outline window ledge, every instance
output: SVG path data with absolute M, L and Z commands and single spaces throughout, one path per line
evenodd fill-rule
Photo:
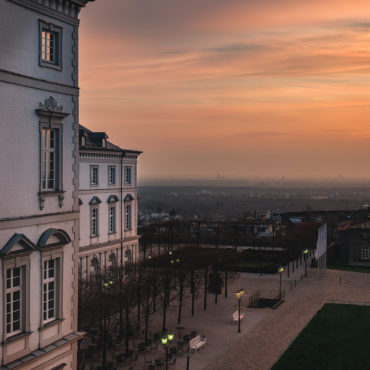
M 40 195 L 47 197 L 54 196 L 56 196 L 62 195 L 66 192 L 65 191 L 61 191 L 57 190 L 55 191 L 42 191 L 37 194 Z
M 44 324 L 40 327 L 39 328 L 38 330 L 41 331 L 45 329 L 60 323 L 66 319 L 64 318 L 58 318 L 60 319 L 56 319 L 52 321 L 48 322 Z
M 64 199 L 64 195 L 65 191 L 58 190 L 56 191 L 41 191 L 38 193 L 39 199 L 39 206 L 40 210 L 43 210 L 44 206 L 45 200 L 47 197 L 58 197 L 59 207 L 60 208 L 62 208 Z
M 1 344 L 5 345 L 12 342 L 27 336 L 31 335 L 33 332 L 31 331 L 27 332 L 23 331 L 23 332 L 16 334 L 7 338 L 3 341 L 2 340 Z
M 50 62 L 46 60 L 41 59 L 40 63 L 40 67 L 44 67 L 53 69 L 58 71 L 62 71 L 62 66 L 60 64 L 56 63 Z

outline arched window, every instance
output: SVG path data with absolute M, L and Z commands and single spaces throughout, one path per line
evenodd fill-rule
M 90 201 L 89 203 L 90 207 L 90 235 L 91 237 L 95 237 L 99 235 L 99 205 L 102 201 L 96 196 L 94 196 Z
M 125 255 L 125 262 L 131 264 L 132 262 L 132 254 L 131 250 L 127 249 L 126 248 Z

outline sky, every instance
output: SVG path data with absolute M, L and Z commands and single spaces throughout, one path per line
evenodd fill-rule
M 359 0 L 131 0 L 96 0 L 81 11 L 79 51 L 80 122 L 94 131 L 106 131 L 110 141 L 124 148 L 144 151 L 139 160 L 139 178 L 217 178 L 285 177 L 289 178 L 370 177 L 370 2 Z

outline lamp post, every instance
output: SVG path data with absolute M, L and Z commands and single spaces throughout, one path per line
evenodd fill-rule
M 161 339 L 161 342 L 165 350 L 166 355 L 165 360 L 166 366 L 166 370 L 168 370 L 168 350 L 171 345 L 172 342 L 174 338 L 174 334 L 170 333 L 168 333 L 167 336 L 163 336 Z
M 281 300 L 282 291 L 281 287 L 282 288 L 281 284 L 282 280 L 282 274 L 284 270 L 284 267 L 282 266 L 280 266 L 278 270 L 279 274 L 280 272 L 280 277 L 279 292 L 279 300 Z
M 236 293 L 236 297 L 238 301 L 238 332 L 239 333 L 241 332 L 240 319 L 240 311 L 241 301 L 244 294 L 244 292 L 242 288 Z
M 303 252 L 304 256 L 305 266 L 305 278 L 307 275 L 307 259 L 309 250 L 307 249 L 306 248 Z

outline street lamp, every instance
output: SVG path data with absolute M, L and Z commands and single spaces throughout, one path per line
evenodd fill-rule
M 281 290 L 282 274 L 284 270 L 284 267 L 282 266 L 280 266 L 278 270 L 278 271 L 280 274 L 280 278 L 279 293 L 279 300 L 281 300 L 281 292 L 282 294 Z
M 113 285 L 113 281 L 111 280 L 107 281 L 104 282 L 104 287 L 107 288 Z
M 166 352 L 166 360 L 165 358 L 166 366 L 166 370 L 168 370 L 168 350 L 171 345 L 172 342 L 174 338 L 174 334 L 172 333 L 168 333 L 167 336 L 163 336 L 161 339 L 161 342 Z
M 240 322 L 240 316 L 241 312 L 240 311 L 241 301 L 244 294 L 244 292 L 242 288 L 236 293 L 236 297 L 238 301 L 238 315 L 239 313 L 238 320 L 238 333 L 242 332 L 241 331 Z
M 306 249 L 303 251 L 305 263 L 305 278 L 307 275 L 307 259 L 309 250 L 307 249 Z

